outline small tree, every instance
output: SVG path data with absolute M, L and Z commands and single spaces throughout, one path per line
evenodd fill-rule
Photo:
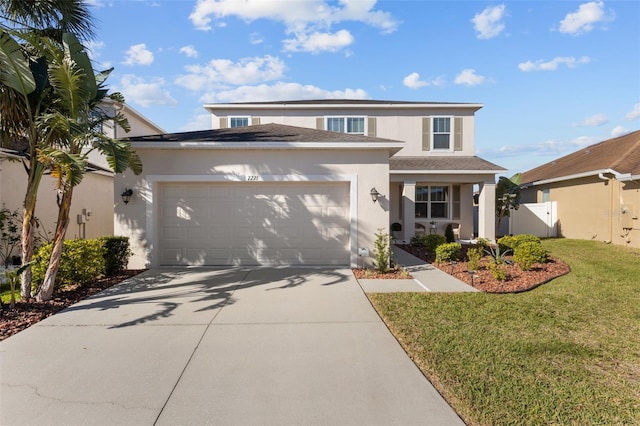
M 510 210 L 518 210 L 521 196 L 520 191 L 521 176 L 519 173 L 509 178 L 501 176 L 496 186 L 496 213 L 497 219 L 496 228 L 499 229 L 504 217 L 510 217 Z
M 392 255 L 391 247 L 390 242 L 390 236 L 380 227 L 375 235 L 376 237 L 374 244 L 374 267 L 378 273 L 386 273 L 390 268 L 390 263 Z

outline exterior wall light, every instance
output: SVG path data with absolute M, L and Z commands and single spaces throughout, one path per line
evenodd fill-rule
M 121 195 L 123 201 L 125 205 L 128 204 L 133 194 L 133 193 L 132 189 L 125 189 L 125 190 Z
M 375 187 L 373 187 L 370 192 L 371 198 L 374 203 L 376 203 L 378 200 L 381 194 L 377 191 Z

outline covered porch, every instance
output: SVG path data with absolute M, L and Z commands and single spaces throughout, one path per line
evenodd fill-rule
M 391 224 L 400 223 L 403 230 L 394 233 L 394 238 L 399 242 L 409 242 L 416 234 L 427 233 L 444 234 L 447 225 L 452 224 L 453 228 L 458 230 L 456 237 L 463 240 L 469 240 L 481 237 L 491 241 L 495 241 L 495 190 L 497 173 L 506 172 L 503 168 L 477 157 L 393 157 L 390 161 L 390 178 L 389 215 Z M 473 217 L 477 207 L 477 220 Z

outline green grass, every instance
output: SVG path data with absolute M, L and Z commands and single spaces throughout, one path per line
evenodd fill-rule
M 476 293 L 455 294 L 407 293 L 371 294 L 370 298 L 383 319 L 419 367 L 469 425 L 583 425 L 640 424 L 640 250 L 607 245 L 598 242 L 571 240 L 547 240 L 542 243 L 553 255 L 566 261 L 572 268 L 571 273 L 529 292 L 503 295 Z

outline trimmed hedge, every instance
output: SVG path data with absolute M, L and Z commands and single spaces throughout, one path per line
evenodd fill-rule
M 94 239 L 64 240 L 60 268 L 56 276 L 55 287 L 59 288 L 75 284 L 86 284 L 103 275 L 113 275 L 125 269 L 131 254 L 128 238 L 124 237 L 105 237 Z M 47 243 L 39 248 L 33 256 L 32 277 L 34 285 L 38 286 L 43 282 L 52 252 L 52 243 Z
M 497 240 L 498 245 L 499 244 L 501 251 L 508 249 L 514 250 L 521 244 L 525 242 L 531 242 L 541 244 L 540 238 L 534 235 L 530 234 L 520 234 L 516 235 L 512 235 L 504 236 Z
M 434 253 L 437 247 L 443 244 L 447 243 L 446 239 L 443 235 L 435 234 L 428 234 L 426 235 L 420 235 L 413 237 L 411 241 L 411 245 L 422 247 L 425 247 L 429 252 Z
M 540 243 L 536 243 L 532 241 L 526 241 L 517 245 L 514 251 L 513 259 L 518 266 L 524 271 L 528 271 L 536 263 L 545 263 L 548 259 L 548 252 Z
M 439 263 L 443 262 L 456 261 L 460 258 L 460 254 L 462 249 L 462 244 L 455 242 L 449 242 L 451 243 L 440 244 L 436 249 L 436 261 Z

